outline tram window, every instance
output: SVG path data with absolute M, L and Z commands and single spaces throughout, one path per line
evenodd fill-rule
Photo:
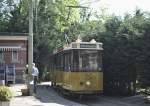
M 54 63 L 55 67 L 55 69 L 61 71 L 61 56 L 62 55 L 59 54 L 55 55 Z
M 64 56 L 64 70 L 66 71 L 70 71 L 71 69 L 71 60 L 70 62 L 71 58 L 69 53 L 65 53 Z
M 58 55 L 56 55 L 55 58 L 55 69 L 58 70 Z
M 63 61 L 62 57 L 63 58 L 62 54 L 58 54 L 57 59 L 57 68 L 60 72 L 61 71 L 63 70 L 63 66 L 62 59 Z
M 90 50 L 83 50 L 85 51 L 80 51 L 79 61 L 80 65 L 79 63 L 80 70 L 85 71 L 98 71 L 99 70 L 98 66 L 99 68 L 98 58 L 99 54 L 98 51 Z
M 79 51 L 78 50 L 74 50 L 73 53 L 73 71 L 78 71 L 79 69 Z
M 88 66 L 90 65 L 89 62 L 89 55 L 88 54 L 84 54 L 83 56 L 82 54 L 80 59 L 81 59 L 80 63 L 81 62 L 80 68 L 81 66 L 82 70 L 89 70 L 90 67 Z
M 61 57 L 59 58 L 61 58 L 60 60 L 61 64 L 60 62 L 61 70 L 63 70 L 63 55 L 61 53 Z
M 100 51 L 98 54 L 98 59 L 97 57 L 98 61 L 97 59 L 98 63 L 98 70 L 101 71 L 102 71 L 102 53 Z
M 94 53 L 90 55 L 89 58 L 89 62 L 90 70 L 97 70 L 98 66 L 98 61 L 97 60 L 98 56 L 97 55 L 99 54 L 96 53 Z
M 54 69 L 56 69 L 56 57 L 55 55 L 53 59 Z

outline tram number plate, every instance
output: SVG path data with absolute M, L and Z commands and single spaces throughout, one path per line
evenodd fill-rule
M 96 48 L 96 44 L 80 44 L 80 48 Z

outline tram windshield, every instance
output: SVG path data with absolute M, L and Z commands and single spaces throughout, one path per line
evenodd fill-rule
M 75 67 L 73 68 L 78 68 L 73 70 L 91 71 L 101 71 L 102 65 L 102 63 L 101 52 L 97 50 L 77 50 L 79 51 L 74 51 L 74 62 L 73 62 Z

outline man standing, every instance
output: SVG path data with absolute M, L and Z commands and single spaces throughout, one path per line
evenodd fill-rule
M 36 93 L 36 88 L 38 77 L 39 71 L 37 67 L 35 67 L 35 63 L 33 63 L 33 68 L 32 73 L 34 85 L 34 93 Z

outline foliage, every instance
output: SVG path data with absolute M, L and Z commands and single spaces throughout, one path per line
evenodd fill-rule
M 77 4 L 77 0 L 66 0 L 60 1 L 62 0 L 57 0 L 54 2 L 51 0 L 40 0 L 39 3 L 37 10 L 37 15 L 35 15 L 35 27 L 34 46 L 34 60 L 38 65 L 40 69 L 38 70 L 42 70 L 46 68 L 44 67 L 48 67 L 49 63 L 48 57 L 49 59 L 49 54 L 53 52 L 53 50 L 57 48 L 62 47 L 65 41 L 64 37 L 64 33 L 66 29 L 67 29 L 69 24 L 77 18 L 77 11 L 73 9 L 69 11 L 71 11 L 71 13 L 68 19 L 68 14 L 69 8 L 65 6 L 71 5 L 75 5 Z M 42 75 L 42 72 L 44 71 L 41 71 L 40 75 Z
M 150 13 L 141 11 L 140 9 L 137 9 L 133 15 L 127 14 L 123 17 L 119 17 L 112 15 L 106 15 L 103 10 L 101 14 L 96 14 L 96 20 L 91 20 L 90 16 L 95 13 L 88 11 L 85 9 L 77 9 L 66 7 L 69 5 L 78 5 L 78 0 L 39 0 L 37 11 L 37 16 L 35 9 L 34 12 L 34 60 L 38 65 L 40 72 L 40 76 L 44 72 L 48 72 L 49 61 L 50 55 L 53 51 L 53 50 L 63 46 L 66 43 L 64 35 L 67 34 L 70 42 L 75 40 L 79 35 L 82 37 L 83 41 L 89 41 L 94 38 L 97 42 L 102 42 L 104 50 L 103 53 L 103 62 L 104 78 L 105 90 L 110 93 L 126 94 L 135 92 L 137 81 L 139 86 L 145 87 L 150 86 L 150 51 L 150 44 L 149 46 L 150 38 Z M 20 3 L 17 4 L 12 2 L 3 2 L 8 0 L 0 0 L 0 31 L 23 32 L 28 32 L 28 0 L 20 0 Z
M 0 101 L 8 101 L 12 98 L 12 94 L 9 88 L 5 86 L 0 86 Z
M 90 33 L 94 30 L 89 30 L 87 36 L 84 37 L 85 40 L 91 40 L 89 39 L 94 38 L 98 41 L 99 41 L 103 42 L 104 46 L 104 52 L 103 61 L 104 67 L 103 65 L 104 71 L 104 79 L 105 89 L 107 93 L 120 94 L 125 95 L 130 94 L 134 94 L 135 92 L 136 86 L 136 82 L 137 82 L 142 86 L 150 86 L 150 80 L 149 61 L 149 47 L 150 49 L 149 42 L 150 39 L 149 34 L 150 34 L 148 30 L 146 30 L 150 28 L 149 23 L 150 16 L 145 17 L 144 15 L 146 15 L 144 13 L 140 13 L 138 9 L 138 11 L 134 16 L 128 15 L 124 17 L 124 19 L 119 18 L 121 17 L 113 17 L 110 19 L 106 21 L 104 30 L 102 32 L 98 31 L 95 31 L 95 33 Z M 95 28 L 92 29 L 96 29 L 96 26 Z M 98 28 L 101 29 L 101 27 Z
M 28 32 L 28 1 L 26 0 L 20 0 L 20 2 L 18 6 L 17 4 L 15 5 L 13 10 L 11 10 L 9 14 L 10 14 L 9 19 L 10 17 L 8 27 L 7 31 L 12 32 L 20 32 L 24 33 Z

